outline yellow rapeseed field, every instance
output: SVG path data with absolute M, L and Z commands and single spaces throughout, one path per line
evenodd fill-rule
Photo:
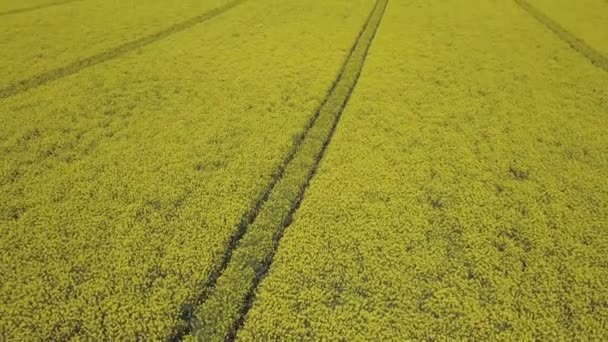
M 172 2 L 171 7 L 164 0 L 136 0 L 122 1 L 82 0 L 24 13 L 9 14 L 0 16 L 0 41 L 2 45 L 0 52 L 0 90 L 20 81 L 108 50 L 120 45 L 154 33 L 195 16 L 231 2 L 231 0 L 180 0 Z
M 267 278 L 263 280 L 239 337 L 243 340 L 291 339 L 312 340 L 601 340 L 608 335 L 608 133 L 608 73 L 595 66 L 511 1 L 471 2 L 463 0 L 390 2 L 360 79 L 332 141 L 291 227 L 287 228 Z
M 84 1 L 82 0 L 3 0 L 0 4 L 0 15 L 4 15 L 20 13 L 32 11 L 45 8 L 58 6 L 77 1 Z
M 579 0 L 575 1 L 565 0 L 528 0 L 529 3 L 574 36 L 590 45 L 600 52 L 606 57 L 608 54 L 608 1 L 604 0 Z
M 139 336 L 154 340 L 169 337 L 180 320 L 180 311 L 195 295 L 224 253 L 227 245 L 255 198 L 261 195 L 298 134 L 302 131 L 337 75 L 345 55 L 371 7 L 372 1 L 276 2 L 270 0 L 246 2 L 209 21 L 109 61 L 0 101 L 0 151 L 2 158 L 0 173 L 1 206 L 0 211 L 0 332 L 8 340 L 58 340 L 79 337 L 95 339 L 132 340 Z
M 0 341 L 86 341 L 447 340 L 604 340 L 608 335 L 608 1 L 602 0 L 491 0 L 206 0 L 202 1 L 0 0 Z

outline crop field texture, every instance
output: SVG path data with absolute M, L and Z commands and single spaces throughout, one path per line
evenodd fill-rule
M 3 90 L 15 84 L 22 84 L 42 73 L 50 73 L 68 64 L 80 62 L 87 57 L 110 50 L 125 43 L 144 37 L 191 18 L 198 14 L 207 12 L 229 2 L 226 0 L 209 0 L 205 1 L 181 0 L 174 6 L 167 6 L 166 1 L 157 0 L 104 1 L 98 0 L 73 2 L 17 15 L 0 15 L 0 41 L 3 47 L 0 51 L 0 57 L 3 62 L 0 66 L 0 72 L 3 76 L 0 85 Z
M 208 0 L 202 1 L 0 0 L 0 341 L 137 340 L 193 341 L 324 340 L 603 340 L 608 338 L 608 44 L 608 2 L 604 0 L 440 0 Z
M 587 43 L 605 56 L 608 56 L 608 35 L 606 35 L 608 23 L 608 1 L 604 0 L 581 0 L 576 2 L 565 0 L 530 0 L 529 3 L 555 23 L 563 28 L 565 32 Z

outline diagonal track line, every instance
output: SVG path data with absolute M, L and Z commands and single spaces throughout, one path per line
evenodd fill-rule
M 608 58 L 598 51 L 559 25 L 559 24 L 537 9 L 525 0 L 513 0 L 517 4 L 530 15 L 557 35 L 561 39 L 567 43 L 573 49 L 588 59 L 596 66 L 608 72 Z
M 253 285 L 249 290 L 246 297 L 244 306 L 238 318 L 235 322 L 226 339 L 234 342 L 239 331 L 243 326 L 248 313 L 252 306 L 255 299 L 255 293 L 260 283 L 264 279 L 272 264 L 280 242 L 286 229 L 291 225 L 294 216 L 299 208 L 312 179 L 316 174 L 319 166 L 332 139 L 343 112 L 355 88 L 362 70 L 370 47 L 382 19 L 388 0 L 377 0 L 376 5 L 351 55 L 345 64 L 345 70 L 350 74 L 341 77 L 338 81 L 338 91 L 329 95 L 327 103 L 332 103 L 332 96 L 340 105 L 336 107 L 330 107 L 333 120 L 331 127 L 325 136 L 319 150 L 315 151 L 314 163 L 309 170 L 304 182 L 298 185 L 299 190 L 288 213 L 283 219 L 273 238 L 273 250 L 266 258 L 261 270 L 257 272 Z M 348 89 L 345 93 L 340 92 L 339 88 Z
M 84 0 L 66 0 L 62 1 L 59 1 L 42 4 L 28 7 L 15 9 L 2 12 L 0 12 L 0 16 L 2 16 L 22 13 L 27 12 L 53 7 L 70 3 L 75 2 L 82 1 Z
M 0 99 L 7 98 L 46 84 L 51 82 L 77 73 L 82 70 L 113 59 L 121 56 L 134 50 L 145 46 L 190 28 L 222 14 L 247 0 L 235 0 L 225 5 L 173 25 L 165 29 L 146 36 L 123 44 L 89 57 L 81 59 L 64 66 L 44 72 L 27 79 L 22 80 L 5 88 L 0 89 Z
M 285 229 L 289 226 L 311 180 L 314 176 L 334 133 L 344 109 L 355 87 L 364 64 L 367 53 L 389 0 L 377 0 L 375 6 L 359 34 L 344 63 L 338 76 L 325 99 L 293 146 L 287 157 L 279 167 L 263 196 L 255 202 L 250 212 L 246 215 L 229 245 L 222 261 L 219 266 L 209 277 L 197 298 L 187 305 L 181 316 L 182 323 L 170 340 L 174 341 L 181 340 L 185 335 L 194 334 L 204 340 L 213 340 L 220 339 L 233 340 L 241 326 L 253 302 L 256 289 L 269 269 Z

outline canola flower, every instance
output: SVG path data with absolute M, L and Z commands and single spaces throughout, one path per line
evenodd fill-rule
M 584 42 L 605 56 L 608 56 L 608 2 L 603 0 L 582 0 L 574 2 L 566 0 L 525 0 L 552 20 L 556 22 L 571 34 Z
M 435 1 L 390 1 L 370 51 L 357 86 L 343 114 L 336 133 L 294 219 L 285 232 L 267 277 L 261 282 L 237 340 L 425 340 L 429 339 L 484 340 L 601 340 L 608 332 L 608 230 L 608 159 L 608 108 L 606 96 L 608 73 L 593 64 L 511 1 L 472 2 L 461 0 Z
M 259 0 L 245 2 L 222 15 L 121 56 L 0 101 L 2 124 L 0 131 L 0 196 L 0 337 L 7 340 L 60 340 L 65 339 L 156 340 L 168 338 L 181 322 L 180 311 L 192 299 L 221 259 L 240 221 L 267 186 L 279 164 L 316 109 L 333 82 L 371 3 L 367 0 L 353 1 L 312 2 Z
M 230 253 L 228 263 L 219 276 L 202 295 L 190 323 L 189 336 L 202 341 L 218 341 L 234 339 L 254 299 L 254 291 L 267 272 L 284 230 L 289 224 L 310 181 L 313 177 L 338 124 L 345 105 L 356 84 L 367 53 L 381 20 L 387 0 L 376 1 L 362 27 L 336 81 L 322 104 L 319 108 L 305 133 L 299 141 L 267 199 L 260 207 L 259 212 L 245 228 L 245 233 Z
M 208 12 L 232 2 L 228 0 L 183 0 L 173 1 L 169 7 L 166 1 L 156 0 L 107 1 L 95 0 L 86 0 L 67 3 L 34 11 L 0 16 L 0 41 L 2 45 L 0 52 L 0 90 L 19 85 L 23 81 L 112 49 L 117 46 L 149 35 L 200 14 Z M 27 7 L 27 2 L 19 7 Z

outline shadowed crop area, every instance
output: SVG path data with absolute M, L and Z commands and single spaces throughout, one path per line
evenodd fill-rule
M 0 0 L 0 341 L 144 340 L 148 341 L 383 340 L 600 340 L 608 338 L 608 3 L 604 1 L 501 0 L 478 2 L 463 0 L 208 0 L 202 1 Z

